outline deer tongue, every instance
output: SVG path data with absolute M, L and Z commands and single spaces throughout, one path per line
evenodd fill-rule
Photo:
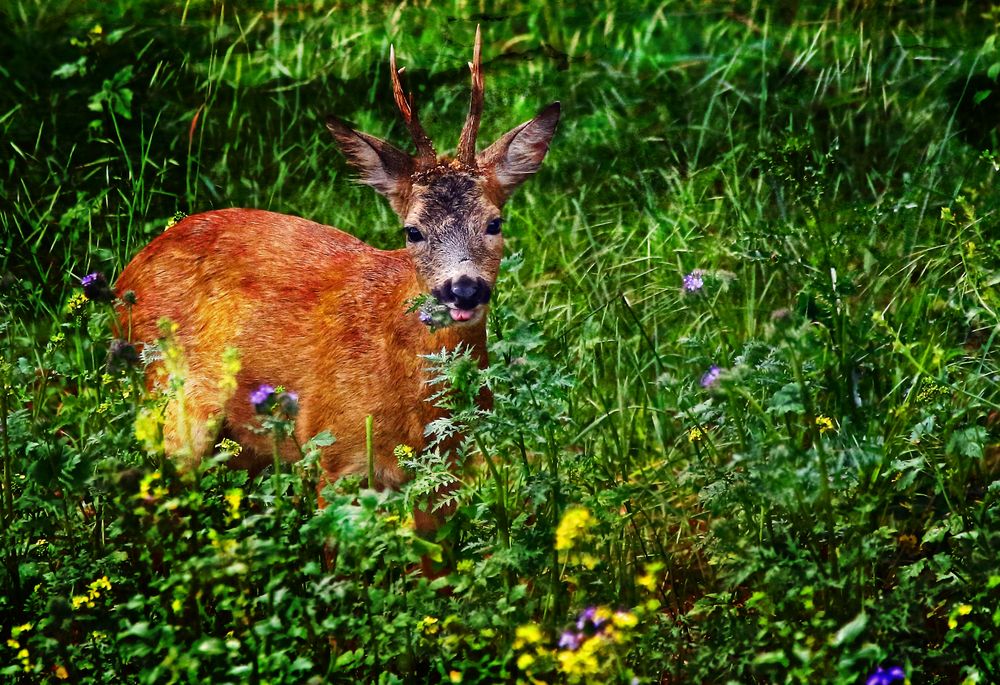
M 449 309 L 449 313 L 454 321 L 467 321 L 473 318 L 475 314 L 474 310 L 453 309 Z

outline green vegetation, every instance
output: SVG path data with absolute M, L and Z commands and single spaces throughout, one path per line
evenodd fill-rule
M 0 383 L 0 681 L 13 683 L 620 682 L 862 683 L 914 682 L 1000 682 L 1000 469 L 998 153 L 1000 5 L 956 0 L 791 2 L 638 0 L 573 8 L 527 2 L 402 3 L 10 0 L 0 10 Z M 443 396 L 482 471 L 455 491 L 456 514 L 428 541 L 412 531 L 411 507 L 449 477 L 440 457 L 399 452 L 416 476 L 401 492 L 372 492 L 353 479 L 330 488 L 316 511 L 316 440 L 296 468 L 252 479 L 223 465 L 229 446 L 197 473 L 181 476 L 155 448 L 139 370 L 110 355 L 110 308 L 80 297 L 80 277 L 99 270 L 111 279 L 176 214 L 233 206 L 267 208 L 342 227 L 381 248 L 403 245 L 396 219 L 371 189 L 356 186 L 321 123 L 333 112 L 373 134 L 407 143 L 390 96 L 386 56 L 393 41 L 433 139 L 454 146 L 467 105 L 469 51 L 477 22 L 483 25 L 487 100 L 481 140 L 491 140 L 553 99 L 563 101 L 563 122 L 542 171 L 510 202 L 505 230 L 510 250 L 490 322 L 492 367 L 481 374 L 461 355 L 430 360 L 455 390 Z M 486 415 L 471 402 L 482 382 L 494 389 L 496 408 Z M 283 432 L 288 418 L 274 415 L 263 428 Z M 420 568 L 439 558 L 437 577 Z

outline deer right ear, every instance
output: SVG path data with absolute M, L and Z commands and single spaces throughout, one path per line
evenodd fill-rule
M 409 178 L 414 170 L 414 163 L 409 155 L 383 140 L 355 130 L 336 117 L 330 116 L 326 118 L 326 126 L 333 136 L 340 150 L 350 164 L 360 172 L 360 180 L 388 198 L 395 209 L 409 186 Z

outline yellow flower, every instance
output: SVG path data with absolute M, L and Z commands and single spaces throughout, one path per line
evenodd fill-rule
M 815 422 L 816 426 L 819 428 L 820 434 L 823 434 L 834 430 L 834 422 L 828 417 L 821 415 L 816 417 Z
M 84 595 L 76 595 L 71 598 L 72 607 L 74 610 L 78 610 L 82 607 L 93 608 L 94 604 L 91 597 Z
M 423 633 L 429 635 L 436 634 L 439 630 L 439 626 L 437 625 L 439 621 L 436 617 L 426 616 L 418 623 L 418 626 Z
M 17 640 L 13 639 L 8 639 L 6 642 L 7 646 L 13 649 L 18 649 L 20 648 L 20 644 Z
M 535 658 L 532 654 L 524 653 L 518 657 L 517 663 L 517 667 L 521 670 L 526 670 L 535 662 Z
M 163 497 L 169 492 L 166 488 L 158 485 L 154 486 L 155 482 L 161 479 L 161 475 L 159 471 L 154 471 L 144 476 L 140 483 L 138 498 L 145 501 L 152 501 Z
M 224 438 L 221 442 L 216 445 L 216 447 L 225 452 L 229 453 L 233 456 L 237 456 L 241 453 L 243 448 L 241 444 L 229 438 Z
M 140 409 L 135 420 L 134 430 L 137 440 L 142 443 L 147 452 L 161 452 L 163 448 L 164 407 L 160 405 L 149 407 L 144 407 Z
M 111 590 L 112 586 L 106 575 L 105 575 L 89 584 L 90 593 L 91 591 L 96 596 L 100 596 L 99 590 Z
M 241 361 L 239 349 L 232 347 L 226 347 L 222 356 L 222 372 L 219 384 L 219 389 L 225 399 L 231 397 L 238 387 L 236 377 L 241 368 Z
M 596 523 L 589 510 L 581 506 L 571 506 L 565 511 L 556 531 L 556 550 L 563 551 L 572 549 L 579 540 L 587 535 L 588 531 Z
M 543 635 L 541 629 L 535 624 L 529 624 L 516 627 L 515 636 L 514 649 L 521 649 L 525 646 L 540 643 L 543 639 Z
M 23 648 L 19 650 L 17 654 L 17 658 L 24 659 L 25 659 L 29 657 L 29 651 L 25 648 Z
M 973 609 L 972 605 L 965 604 L 958 606 L 958 614 L 963 616 L 971 613 Z
M 688 434 L 688 439 L 689 443 L 694 443 L 698 442 L 702 440 L 705 434 L 701 428 L 697 427 L 693 427 Z
M 224 496 L 229 506 L 229 518 L 232 520 L 238 520 L 241 516 L 239 511 L 242 497 L 242 490 L 238 488 L 227 490 Z
M 622 628 L 634 628 L 638 623 L 638 619 L 633 613 L 625 611 L 617 611 L 612 617 L 612 621 L 615 627 Z
M 452 683 L 461 683 L 463 680 L 463 675 L 460 671 L 453 670 L 449 672 L 449 681 Z
M 396 458 L 402 460 L 412 458 L 415 452 L 413 447 L 405 444 L 399 444 L 394 448 L 393 453 Z
M 28 631 L 33 628 L 33 624 L 29 622 L 18 626 L 13 627 L 11 632 L 13 637 L 19 637 L 20 633 Z
M 67 302 L 65 308 L 65 312 L 69 314 L 75 314 L 87 304 L 89 298 L 81 291 L 72 296 Z
M 62 665 L 57 665 L 54 670 L 54 674 L 58 679 L 63 680 L 68 679 L 69 675 L 67 669 Z

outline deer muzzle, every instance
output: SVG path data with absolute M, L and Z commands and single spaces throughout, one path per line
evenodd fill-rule
M 432 294 L 441 302 L 449 307 L 451 318 L 457 322 L 471 320 L 475 316 L 477 308 L 488 303 L 491 296 L 492 288 L 483 278 L 474 278 L 467 275 L 463 275 L 456 278 L 447 280 L 438 287 L 432 290 Z

